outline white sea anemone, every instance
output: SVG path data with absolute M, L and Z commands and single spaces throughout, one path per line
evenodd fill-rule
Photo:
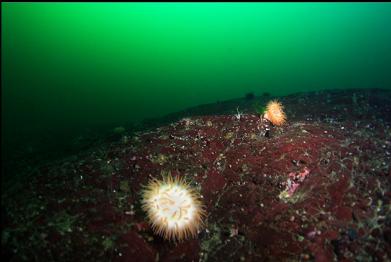
M 165 239 L 181 241 L 190 237 L 196 236 L 203 224 L 203 218 L 205 214 L 204 208 L 201 202 L 199 193 L 191 188 L 189 184 L 179 178 L 173 178 L 169 175 L 160 180 L 153 179 L 145 188 L 142 193 L 143 197 L 142 202 L 142 208 L 147 214 L 149 220 L 155 233 L 160 235 Z

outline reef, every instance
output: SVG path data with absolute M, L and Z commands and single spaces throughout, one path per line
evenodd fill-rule
M 287 122 L 281 126 L 270 125 L 265 133 L 265 123 L 253 109 L 254 100 L 263 103 L 275 97 L 259 97 L 218 104 L 220 114 L 194 114 L 145 131 L 140 131 L 129 137 L 106 142 L 71 157 L 42 165 L 23 181 L 2 192 L 2 257 L 14 261 L 261 261 L 391 261 L 391 91 L 376 89 L 353 89 L 294 94 L 278 98 L 286 109 Z M 205 226 L 196 237 L 180 242 L 167 241 L 154 233 L 141 206 L 140 192 L 151 178 L 158 178 L 167 173 L 184 178 L 201 194 L 206 211 Z M 238 105 L 241 111 L 240 118 L 236 115 Z

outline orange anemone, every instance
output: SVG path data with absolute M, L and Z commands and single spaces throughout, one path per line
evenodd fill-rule
M 278 126 L 279 126 L 283 125 L 286 121 L 286 115 L 283 110 L 285 108 L 284 107 L 280 102 L 276 100 L 273 100 L 269 102 L 266 107 L 266 111 L 264 114 L 264 118 L 270 121 L 273 125 Z

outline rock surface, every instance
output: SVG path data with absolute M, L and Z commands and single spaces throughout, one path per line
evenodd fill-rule
M 339 261 L 391 261 L 391 91 L 367 90 L 330 91 L 297 94 L 279 98 L 286 108 L 288 121 L 283 127 L 274 127 L 243 105 L 244 114 L 208 115 L 188 117 L 146 132 L 140 132 L 131 138 L 105 144 L 78 155 L 71 160 L 58 161 L 43 166 L 24 182 L 2 194 L 2 255 L 13 261 L 25 260 L 52 261 Z M 153 233 L 140 206 L 140 189 L 152 178 L 159 178 L 168 171 L 175 176 L 183 176 L 202 194 L 207 213 L 206 226 L 196 238 L 179 243 L 168 242 Z

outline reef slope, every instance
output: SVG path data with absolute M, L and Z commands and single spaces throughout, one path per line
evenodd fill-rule
M 391 257 L 391 98 L 389 90 L 367 90 L 329 91 L 297 94 L 278 98 L 285 105 L 288 122 L 281 127 L 270 127 L 270 131 L 265 131 L 265 125 L 250 107 L 257 98 L 240 102 L 243 113 L 239 116 L 231 106 L 225 114 L 192 116 L 129 137 L 125 136 L 69 158 L 42 166 L 22 183 L 2 194 L 2 255 L 13 261 L 25 260 L 53 261 L 298 261 L 389 261 Z M 168 174 L 185 177 L 202 194 L 207 213 L 206 226 L 196 238 L 179 243 L 168 242 L 153 233 L 140 206 L 140 189 L 150 178 Z

